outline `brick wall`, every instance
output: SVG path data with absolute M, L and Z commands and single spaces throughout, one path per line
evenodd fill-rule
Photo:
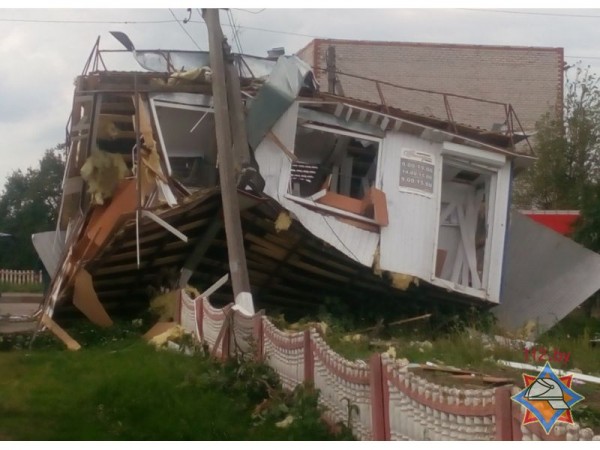
M 329 45 L 336 45 L 336 70 L 389 82 L 404 86 L 463 95 L 512 104 L 525 129 L 532 129 L 542 114 L 549 111 L 560 111 L 563 77 L 563 48 L 481 46 L 442 44 L 325 40 L 317 39 L 298 52 L 298 56 L 313 66 L 326 68 L 325 54 Z M 422 114 L 445 118 L 446 114 L 443 102 L 438 95 L 407 91 L 384 86 L 383 93 L 388 104 Z M 451 106 L 455 121 L 490 129 L 493 123 L 503 123 L 504 113 L 502 106 L 451 98 Z M 339 76 L 346 96 L 378 102 L 380 98 L 374 83 L 349 77 Z M 327 75 L 320 71 L 316 74 L 324 92 L 327 88 Z

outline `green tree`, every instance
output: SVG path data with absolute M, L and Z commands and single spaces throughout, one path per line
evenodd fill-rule
M 564 104 L 562 117 L 549 113 L 542 117 L 536 126 L 535 149 L 538 158 L 534 165 L 516 179 L 515 186 L 515 204 L 522 208 L 549 209 L 582 209 L 584 203 L 590 200 L 591 191 L 597 185 L 599 177 L 600 141 L 600 90 L 598 84 L 598 77 L 578 64 L 565 68 Z
M 0 200 L 0 231 L 12 234 L 15 239 L 4 239 L 0 244 L 0 267 L 11 269 L 30 269 L 38 267 L 38 258 L 31 241 L 31 235 L 36 232 L 55 230 L 56 222 L 62 190 L 61 186 L 64 169 L 64 145 L 58 145 L 46 151 L 37 168 L 29 168 L 24 172 L 20 170 L 14 171 L 7 179 Z

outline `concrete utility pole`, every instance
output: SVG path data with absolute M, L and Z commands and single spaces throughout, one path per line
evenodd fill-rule
M 235 136 L 239 130 L 232 130 L 228 102 L 226 78 L 226 71 L 223 54 L 226 43 L 220 24 L 218 9 L 203 9 L 203 17 L 207 26 L 209 39 L 210 65 L 212 72 L 212 84 L 215 118 L 220 182 L 230 270 L 235 302 L 250 314 L 254 314 L 254 308 L 250 291 L 250 285 L 248 276 L 241 224 L 235 169 L 231 135 Z M 241 95 L 238 90 L 237 96 Z

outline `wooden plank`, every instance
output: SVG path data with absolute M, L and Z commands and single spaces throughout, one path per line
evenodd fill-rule
M 506 384 L 514 382 L 510 378 L 497 377 L 489 376 L 481 374 L 451 374 L 450 376 L 453 378 L 468 381 L 473 381 L 473 382 L 477 381 L 489 384 L 497 385 L 498 384 Z
M 226 274 L 220 278 L 201 294 L 203 298 L 204 297 L 207 298 L 209 297 L 229 281 L 229 274 Z
M 102 264 L 104 265 L 115 262 L 122 261 L 136 257 L 136 251 L 135 250 L 122 253 L 114 253 L 110 256 L 106 258 L 102 258 Z M 190 240 L 186 243 L 178 240 L 177 241 L 171 242 L 165 245 L 162 250 L 166 252 L 173 250 L 177 250 L 185 248 L 195 243 L 199 238 L 195 238 Z M 154 247 L 147 247 L 142 249 L 140 253 L 141 256 L 147 255 L 152 253 L 158 250 L 158 246 Z
M 336 262 L 327 257 L 322 254 L 316 253 L 303 246 L 296 250 L 298 254 L 312 260 L 328 266 L 332 268 L 346 273 L 352 276 L 357 274 L 356 268 L 350 267 L 346 265 Z
M 281 149 L 291 161 L 296 162 L 294 161 L 298 161 L 298 159 L 294 153 L 288 149 L 285 145 L 278 137 L 273 131 L 268 131 L 266 135 L 268 137 L 277 145 L 277 147 Z
M 244 237 L 247 240 L 251 242 L 261 246 L 267 249 L 276 253 L 280 252 L 288 248 L 283 247 L 283 249 L 279 246 L 275 244 L 270 242 L 267 240 L 254 235 L 250 233 L 246 233 Z
M 256 252 L 263 255 L 274 259 L 280 261 L 284 260 L 287 253 L 285 250 L 280 249 L 276 251 L 270 250 L 258 245 L 250 245 L 248 250 L 251 252 Z
M 75 277 L 74 285 L 73 302 L 74 306 L 80 311 L 93 323 L 102 327 L 108 327 L 112 326 L 113 322 L 103 307 L 95 291 L 93 284 L 91 275 L 84 269 L 80 269 Z
M 470 272 L 472 284 L 473 288 L 477 289 L 481 288 L 481 284 L 477 270 L 475 246 L 475 232 L 474 221 L 476 221 L 476 217 L 477 211 L 474 210 L 474 195 L 470 194 L 466 196 L 466 211 L 464 211 L 462 207 L 458 207 L 458 211 L 459 228 L 461 236 L 462 244 Z M 463 284 L 468 286 L 468 277 L 463 277 Z
M 278 236 L 272 234 L 268 234 L 264 235 L 264 239 L 288 250 L 292 248 L 296 245 L 300 238 L 290 238 L 280 237 L 285 234 L 281 231 Z
M 102 119 L 114 122 L 123 122 L 132 123 L 132 119 L 131 115 L 118 114 L 110 113 L 100 113 L 99 118 Z M 103 108 L 104 110 L 105 106 L 103 103 Z
M 206 253 L 214 240 L 217 234 L 221 230 L 223 223 L 217 215 L 204 231 L 201 237 L 197 239 L 194 249 L 186 259 L 182 267 L 178 285 L 181 288 L 185 287 L 189 281 L 194 271 L 202 258 Z
M 268 271 L 275 270 L 279 265 L 278 263 L 273 261 L 272 259 L 266 258 L 261 255 L 254 253 L 249 248 L 248 257 L 248 261 L 253 263 L 264 267 L 264 270 Z
M 457 284 L 459 283 L 459 276 L 461 275 L 464 258 L 464 250 L 461 242 L 458 242 L 456 254 L 450 279 L 451 282 Z
M 72 351 L 76 351 L 81 348 L 80 344 L 76 341 L 64 330 L 46 314 L 44 313 L 41 319 L 41 323 L 45 326 L 66 345 L 68 349 Z
M 297 257 L 292 257 L 289 261 L 290 265 L 295 267 L 300 268 L 308 272 L 319 275 L 344 283 L 350 282 L 350 278 L 338 275 L 307 263 L 303 262 Z
M 95 272 L 96 275 L 101 276 L 128 271 L 137 271 L 138 269 L 137 262 L 132 264 L 120 265 L 116 265 L 109 267 L 97 269 Z M 157 267 L 168 264 L 178 262 L 184 258 L 183 255 L 178 254 L 170 256 L 157 259 L 153 264 L 146 262 L 142 261 L 140 265 L 139 269 L 148 269 L 151 267 Z
M 340 193 L 341 195 L 350 197 L 352 176 L 353 157 L 349 156 L 345 156 L 343 160 L 342 160 L 340 180 Z
M 167 230 L 172 234 L 184 242 L 188 242 L 188 237 L 175 228 L 158 216 L 151 212 L 146 210 L 142 210 L 142 215 L 149 218 L 157 223 L 163 227 Z

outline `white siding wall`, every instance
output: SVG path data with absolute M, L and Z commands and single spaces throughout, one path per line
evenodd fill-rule
M 440 202 L 442 183 L 442 145 L 418 137 L 398 132 L 389 132 L 383 140 L 380 152 L 377 186 L 386 193 L 389 221 L 389 225 L 381 228 L 381 234 L 366 231 L 341 222 L 325 212 L 316 212 L 286 198 L 290 177 L 291 161 L 277 145 L 267 136 L 256 149 L 256 158 L 266 183 L 264 192 L 285 207 L 312 234 L 327 242 L 352 259 L 366 266 L 372 266 L 377 247 L 380 241 L 380 266 L 382 270 L 415 276 L 425 281 L 431 281 L 434 273 L 439 226 Z M 496 188 L 496 208 L 494 212 L 491 249 L 487 295 L 489 300 L 497 302 L 499 297 L 508 201 L 508 189 L 510 182 L 510 163 L 506 164 L 498 173 Z M 408 149 L 426 153 L 433 157 L 435 167 L 433 192 L 431 196 L 401 191 L 399 187 L 401 149 Z M 297 102 L 283 115 L 273 128 L 280 141 L 290 150 L 294 149 L 298 107 Z M 452 288 L 448 283 L 438 279 L 444 286 Z
M 438 222 L 439 196 L 441 181 L 441 145 L 402 133 L 390 132 L 384 138 L 381 155 L 381 188 L 386 194 L 388 207 L 389 225 L 381 229 L 380 264 L 383 270 L 415 276 L 430 281 L 434 262 L 435 246 L 438 230 L 437 226 Z M 433 197 L 399 191 L 400 164 L 401 148 L 421 151 L 431 154 L 435 161 L 434 184 L 434 193 Z
M 489 263 L 488 294 L 488 299 L 497 303 L 500 301 L 500 292 L 501 288 L 505 243 L 507 232 L 508 206 L 511 177 L 511 164 L 508 162 L 498 171 L 496 185 L 495 208 L 491 236 L 487 237 L 492 239 L 491 244 L 491 257 Z
M 360 229 L 337 220 L 331 215 L 313 211 L 295 202 L 284 197 L 287 192 L 290 178 L 291 161 L 284 153 L 268 136 L 260 144 L 257 148 L 255 154 L 261 173 L 265 180 L 265 194 L 273 198 L 294 215 L 297 220 L 309 231 L 314 235 L 325 241 L 352 259 L 366 266 L 372 266 L 375 252 L 379 241 L 379 234 Z M 293 151 L 297 124 L 298 104 L 294 103 L 275 125 L 272 131 L 287 148 Z

